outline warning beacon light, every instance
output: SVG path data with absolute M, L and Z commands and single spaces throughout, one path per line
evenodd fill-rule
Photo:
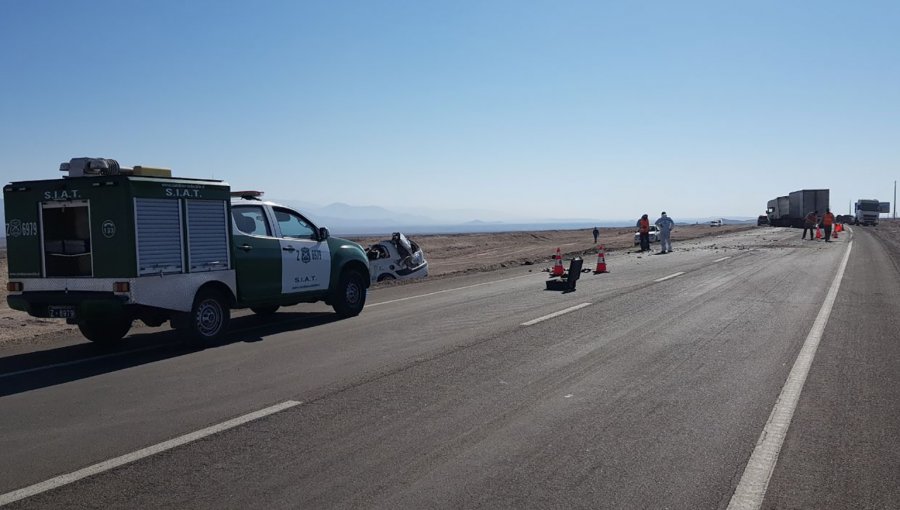
M 229 194 L 233 197 L 248 200 L 259 200 L 263 196 L 264 192 L 260 191 L 250 190 L 244 191 L 233 191 Z

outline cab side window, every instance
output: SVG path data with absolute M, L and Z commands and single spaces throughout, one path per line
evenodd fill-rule
M 232 206 L 232 215 L 234 228 L 241 233 L 248 235 L 259 236 L 271 236 L 271 229 L 262 206 L 252 205 Z
M 274 210 L 275 216 L 280 228 L 282 237 L 304 239 L 315 239 L 315 228 L 306 220 L 293 211 L 286 209 L 275 207 Z

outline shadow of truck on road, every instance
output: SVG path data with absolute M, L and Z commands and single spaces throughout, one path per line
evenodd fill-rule
M 46 350 L 0 356 L 0 397 L 12 395 L 74 381 L 192 354 L 241 342 L 259 342 L 272 335 L 290 331 L 299 331 L 324 325 L 341 320 L 336 314 L 321 312 L 284 312 L 266 316 L 249 315 L 233 319 L 231 331 L 220 341 L 213 344 L 207 344 L 205 349 L 188 346 L 178 331 L 172 330 L 132 335 L 122 340 L 113 347 L 105 347 L 89 342 L 53 348 Z

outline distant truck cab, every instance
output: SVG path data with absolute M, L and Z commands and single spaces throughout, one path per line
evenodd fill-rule
M 229 185 L 222 181 L 172 177 L 170 170 L 144 167 L 121 168 L 115 160 L 80 157 L 60 166 L 69 175 L 61 179 L 13 182 L 4 187 L 9 271 L 8 304 L 35 317 L 59 318 L 76 325 L 87 339 L 105 344 L 125 337 L 135 319 L 156 327 L 169 320 L 173 327 L 188 331 L 195 340 L 215 341 L 226 332 L 232 308 L 249 308 L 259 314 L 273 313 L 281 306 L 325 300 L 342 317 L 356 316 L 363 309 L 370 276 L 365 252 L 358 244 L 330 236 L 327 229 L 317 227 L 297 211 L 261 200 L 259 192 L 231 192 Z
M 877 226 L 881 208 L 879 200 L 871 199 L 860 199 L 855 203 L 854 225 Z

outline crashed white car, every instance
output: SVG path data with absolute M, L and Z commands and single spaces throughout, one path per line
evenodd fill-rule
M 659 228 L 655 225 L 651 224 L 649 232 L 649 240 L 651 243 L 659 241 Z M 636 246 L 640 244 L 640 233 L 637 231 L 634 235 L 634 245 Z
M 401 233 L 395 232 L 390 240 L 385 240 L 374 244 L 366 249 L 372 282 L 380 282 L 389 280 L 421 278 L 428 275 L 428 265 L 423 252 L 419 246 Z

